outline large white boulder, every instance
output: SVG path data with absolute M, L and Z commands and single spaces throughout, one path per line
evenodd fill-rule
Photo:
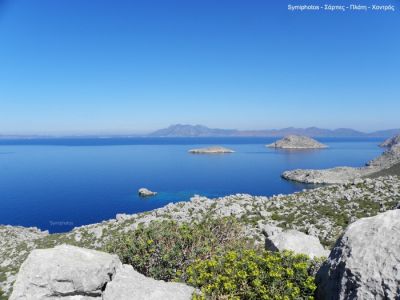
M 329 253 L 329 251 L 325 250 L 317 237 L 311 236 L 296 230 L 290 230 L 279 232 L 279 230 L 272 230 L 270 235 L 268 235 L 268 231 L 264 230 L 266 237 L 265 245 L 267 250 L 274 251 L 280 251 L 289 250 L 294 252 L 298 254 L 305 254 L 312 258 L 317 257 L 326 257 Z
M 318 299 L 330 300 L 339 299 L 400 299 L 400 210 L 397 209 L 383 213 L 373 217 L 360 219 L 348 227 L 342 237 L 338 240 L 327 261 L 317 273 Z
M 103 289 L 115 274 L 117 269 L 121 267 L 122 264 L 117 256 L 97 251 L 66 245 L 61 245 L 51 249 L 41 249 L 33 250 L 20 268 L 13 290 L 10 300 L 69 299 L 65 297 L 81 296 L 74 299 L 91 299 L 102 296 Z
M 103 296 L 103 300 L 150 300 L 190 300 L 195 289 L 184 284 L 178 283 L 170 283 L 146 277 L 143 275 L 137 272 L 129 265 L 123 265 L 123 267 L 117 271 L 115 278 L 108 284 Z
M 148 278 L 134 270 L 131 266 L 122 264 L 117 256 L 102 252 L 66 245 L 61 245 L 51 249 L 33 250 L 21 267 L 16 280 L 10 300 L 91 300 L 95 299 L 112 300 L 190 300 L 194 289 L 184 284 L 165 282 Z

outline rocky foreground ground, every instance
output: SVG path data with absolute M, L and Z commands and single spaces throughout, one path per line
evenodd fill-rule
M 318 238 L 327 249 L 331 249 L 336 240 L 348 225 L 361 218 L 371 216 L 397 207 L 400 202 L 400 176 L 387 176 L 374 179 L 360 179 L 350 183 L 322 187 L 287 195 L 277 195 L 272 197 L 254 196 L 241 194 L 212 199 L 196 196 L 187 202 L 179 202 L 145 213 L 129 215 L 120 214 L 114 219 L 95 224 L 79 227 L 67 233 L 59 234 L 49 234 L 34 228 L 27 228 L 8 226 L 0 226 L 0 287 L 6 295 L 10 294 L 12 285 L 19 267 L 33 249 L 51 248 L 61 244 L 69 244 L 94 249 L 102 249 L 106 242 L 118 232 L 134 230 L 141 223 L 148 223 L 155 220 L 170 219 L 180 222 L 195 222 L 209 216 L 216 218 L 224 216 L 235 216 L 243 225 L 248 236 L 260 241 L 264 242 L 262 231 L 268 226 L 273 225 L 285 229 L 295 229 Z

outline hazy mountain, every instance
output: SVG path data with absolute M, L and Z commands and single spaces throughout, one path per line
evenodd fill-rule
M 215 129 L 209 128 L 205 126 L 199 125 L 190 125 L 176 124 L 170 126 L 167 128 L 158 130 L 150 134 L 149 136 L 160 137 L 198 137 L 221 136 L 237 136 L 239 132 L 238 130 L 219 129 Z
M 70 135 L 36 135 L 0 134 L 0 140 L 11 139 L 42 139 L 77 138 L 120 138 L 141 137 L 145 136 L 152 137 L 281 137 L 293 134 L 296 135 L 301 135 L 318 138 L 319 137 L 365 137 L 388 138 L 400 134 L 400 129 L 391 129 L 372 132 L 367 133 L 347 128 L 329 129 L 325 129 L 316 127 L 302 128 L 289 127 L 281 129 L 253 130 L 220 129 L 207 127 L 202 125 L 197 125 L 175 124 L 163 129 L 158 130 L 151 133 L 143 135 L 137 134 L 112 134 Z
M 347 128 L 340 128 L 332 130 L 315 127 L 301 128 L 290 127 L 281 129 L 261 130 L 247 130 L 221 129 L 209 128 L 202 125 L 192 125 L 176 124 L 170 126 L 167 128 L 158 130 L 148 135 L 154 137 L 280 137 L 292 134 L 313 137 L 390 137 L 400 133 L 400 129 L 394 129 L 384 130 L 368 133 L 363 132 Z
M 382 130 L 374 132 L 368 134 L 368 136 L 373 137 L 391 137 L 400 134 L 400 129 L 389 129 L 387 130 Z

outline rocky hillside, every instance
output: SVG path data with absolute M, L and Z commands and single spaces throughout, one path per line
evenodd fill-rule
M 400 134 L 398 135 L 397 135 L 386 140 L 382 143 L 379 145 L 382 147 L 391 147 L 396 145 L 400 145 Z
M 272 225 L 285 229 L 294 229 L 316 237 L 329 249 L 333 245 L 337 238 L 349 224 L 360 218 L 373 215 L 393 208 L 400 203 L 400 178 L 396 176 L 390 176 L 374 179 L 362 179 L 352 183 L 322 187 L 288 195 L 277 195 L 272 197 L 254 196 L 241 194 L 228 196 L 216 199 L 210 199 L 198 196 L 193 197 L 190 202 L 182 202 L 171 204 L 159 209 L 144 213 L 131 215 L 120 214 L 114 219 L 95 224 L 79 227 L 70 232 L 62 234 L 47 234 L 36 229 L 6 226 L 0 226 L 0 268 L 1 288 L 6 294 L 10 293 L 12 284 L 19 267 L 32 249 L 51 248 L 64 243 L 93 249 L 102 249 L 106 242 L 119 232 L 125 232 L 136 229 L 139 224 L 147 224 L 155 220 L 172 220 L 193 223 L 203 219 L 208 216 L 215 218 L 226 216 L 235 216 L 244 227 L 246 235 L 263 244 L 264 238 L 262 232 L 266 225 Z

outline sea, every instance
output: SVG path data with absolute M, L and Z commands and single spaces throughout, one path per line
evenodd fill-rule
M 99 222 L 113 218 L 119 213 L 133 214 L 158 208 L 172 202 L 187 201 L 196 194 L 213 198 L 240 193 L 269 196 L 277 194 L 286 194 L 314 187 L 284 180 L 280 176 L 283 171 L 301 168 L 326 168 L 338 166 L 362 166 L 368 161 L 379 155 L 384 150 L 377 146 L 383 139 L 371 138 L 321 138 L 317 140 L 329 145 L 328 149 L 291 151 L 268 148 L 264 145 L 274 142 L 277 138 L 53 138 L 49 139 L 0 139 L 0 224 L 9 225 L 33 226 L 53 233 L 69 231 L 74 227 Z M 189 149 L 218 145 L 233 149 L 236 153 L 212 155 L 187 153 Z M 142 186 L 158 193 L 155 197 L 142 198 L 138 196 L 138 190 Z

